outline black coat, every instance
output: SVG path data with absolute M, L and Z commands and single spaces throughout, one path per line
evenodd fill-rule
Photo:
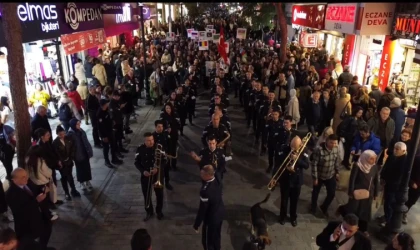
M 323 250 L 336 250 L 336 242 L 330 242 L 330 237 L 334 230 L 342 223 L 337 221 L 332 221 L 334 222 L 329 222 L 327 226 L 324 229 L 316 238 L 316 244 Z M 371 250 L 372 246 L 370 240 L 364 236 L 364 234 L 358 231 L 354 235 L 355 242 L 352 248 L 352 250 Z
M 46 129 L 47 130 L 52 134 L 52 132 L 48 119 L 47 115 L 43 117 L 36 113 L 31 122 L 31 132 L 32 138 L 35 142 L 36 141 L 39 139 L 35 132 L 37 129 L 42 128 Z
M 65 136 L 64 140 L 65 142 L 65 146 L 60 140 L 58 136 L 53 142 L 53 147 L 56 152 L 57 152 L 59 159 L 62 163 L 63 167 L 60 171 L 72 171 L 71 167 L 73 166 L 73 161 L 75 158 L 76 151 L 75 144 L 71 136 Z
M 404 171 L 403 170 L 407 163 L 406 162 L 407 155 L 399 156 L 401 157 L 397 157 L 394 155 L 390 155 L 384 165 L 380 175 L 380 178 L 384 180 L 385 181 L 385 185 L 384 190 L 388 192 L 394 192 L 398 191 L 403 175 Z
M 37 144 L 42 148 L 42 157 L 45 161 L 47 165 L 50 169 L 55 170 L 60 168 L 58 164 L 60 160 L 58 154 L 54 148 L 51 142 L 49 142 L 45 143 L 41 141 L 43 140 L 39 140 Z
M 40 208 L 39 204 L 35 198 L 37 194 L 31 186 L 31 182 L 27 185 L 31 190 L 34 194 L 32 196 L 12 182 L 11 181 L 11 185 L 6 194 L 6 199 L 8 204 L 11 209 L 14 219 L 15 231 L 17 235 L 18 239 L 21 238 L 26 237 L 34 239 L 39 237 L 41 232 L 40 231 L 49 220 L 49 218 L 44 218 Z

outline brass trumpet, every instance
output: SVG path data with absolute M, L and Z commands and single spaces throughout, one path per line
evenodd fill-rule
M 153 188 L 163 188 L 163 185 L 160 180 L 161 178 L 161 170 L 162 156 L 165 154 L 163 150 L 163 146 L 161 144 L 157 144 L 156 146 L 155 153 L 155 159 L 154 168 L 157 168 L 158 172 L 157 174 L 157 178 L 156 182 L 152 184 L 153 178 L 154 175 L 150 174 L 149 178 L 148 187 L 146 204 L 146 208 L 150 208 L 149 207 L 151 203 L 151 188 L 153 185 Z
M 311 133 L 307 133 L 307 134 L 302 140 L 302 142 L 299 148 L 299 149 L 291 151 L 283 162 L 282 164 L 273 176 L 267 186 L 270 191 L 275 187 L 278 181 L 283 173 L 286 169 L 291 172 L 295 172 L 295 165 L 300 156 L 306 147 L 307 144 L 312 135 Z M 294 156 L 292 159 L 292 155 Z

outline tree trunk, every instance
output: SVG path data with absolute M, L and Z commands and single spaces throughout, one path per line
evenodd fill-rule
M 283 10 L 283 8 L 282 3 L 275 3 L 276 11 L 279 22 L 279 27 L 276 28 L 280 28 L 280 36 L 281 40 L 280 49 L 279 61 L 282 63 L 285 63 L 287 59 L 286 53 L 287 39 L 287 24 L 285 14 Z
M 25 167 L 25 155 L 31 144 L 31 137 L 30 118 L 28 110 L 28 106 L 25 82 L 25 71 L 23 50 L 22 41 L 22 30 L 20 21 L 17 15 L 17 3 L 1 3 L 2 15 L 2 24 L 4 29 L 4 33 L 7 46 L 7 59 L 10 83 L 11 96 L 13 100 L 17 147 L 18 167 Z

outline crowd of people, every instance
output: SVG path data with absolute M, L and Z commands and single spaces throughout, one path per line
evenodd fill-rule
M 0 184 L 0 209 L 8 220 L 14 220 L 16 234 L 8 229 L 0 231 L 0 249 L 15 249 L 18 240 L 21 249 L 53 249 L 47 247 L 53 223 L 59 216 L 54 210 L 64 202 L 57 197 L 57 170 L 60 174 L 66 201 L 80 197 L 73 176 L 73 165 L 83 193 L 93 190 L 90 159 L 93 155 L 92 146 L 80 124 L 83 120 L 92 126 L 93 147 L 102 148 L 106 166 L 112 168 L 123 163 L 123 157 L 128 151 L 124 145 L 130 142 L 130 120 L 134 115 L 140 99 L 149 96 L 155 106 L 162 106 L 160 118 L 155 121 L 154 132 L 145 132 L 144 143 L 137 148 L 134 165 L 140 172 L 146 212 L 145 223 L 156 214 L 160 221 L 163 217 L 163 188 L 174 190 L 170 182 L 170 169 L 177 171 L 178 141 L 186 125 L 194 126 L 196 100 L 199 92 L 210 89 L 209 110 L 210 122 L 204 129 L 201 140 L 204 147 L 199 153 L 189 153 L 199 166 L 202 183 L 199 208 L 193 228 L 197 231 L 202 224 L 202 243 L 204 249 L 221 249 L 221 230 L 225 212 L 223 200 L 223 182 L 227 168 L 227 161 L 232 159 L 231 144 L 233 132 L 228 110 L 232 109 L 229 97 L 238 98 L 247 126 L 254 131 L 255 146 L 259 148 L 260 157 L 268 155 L 267 173 L 274 177 L 289 156 L 295 163 L 273 183 L 280 186 L 281 204 L 278 221 L 282 225 L 286 224 L 288 207 L 292 226 L 298 226 L 297 208 L 305 171 L 310 168 L 313 184 L 310 212 L 316 214 L 318 210 L 328 218 L 330 205 L 334 198 L 341 171 L 351 171 L 348 192 L 350 202 L 339 207 L 337 213 L 343 216 L 343 222 L 331 222 L 315 240 L 322 249 L 371 249 L 368 231 L 372 202 L 383 191 L 385 215 L 378 219 L 382 227 L 391 222 L 408 152 L 416 110 L 407 106 L 402 82 L 397 80 L 382 92 L 375 83 L 370 87 L 359 83 L 357 77 L 350 74 L 349 65 L 341 66 L 340 62 L 323 47 L 316 49 L 301 48 L 295 41 L 287 46 L 287 62 L 281 62 L 279 46 L 268 46 L 268 41 L 229 39 L 230 49 L 226 59 L 217 43 L 212 43 L 206 51 L 199 50 L 196 41 L 183 37 L 183 32 L 172 42 L 165 41 L 161 33 L 149 34 L 145 45 L 136 37 L 133 48 L 123 45 L 111 49 L 109 43 L 100 48 L 98 57 L 88 56 L 75 64 L 75 74 L 66 82 L 61 78 L 57 79 L 52 97 L 38 84 L 27 100 L 33 109 L 31 126 L 33 145 L 28 151 L 24 168 L 13 169 L 12 163 L 15 152 L 14 128 L 6 124 L 8 114 L 1 112 L 0 135 L 0 158 L 6 170 L 10 187 L 5 193 Z M 407 207 L 411 208 L 419 198 L 420 172 L 420 156 L 418 153 L 410 179 Z M 138 230 L 133 237 L 132 244 L 133 250 L 151 249 L 151 238 L 145 230 Z M 414 241 L 407 233 L 399 233 L 386 249 L 413 249 Z M 235 34 L 235 24 L 214 18 L 213 23 L 217 33 Z M 55 139 L 48 119 L 54 108 L 61 125 L 57 126 Z M 318 196 L 323 185 L 328 193 L 322 204 L 318 206 Z M 8 100 L 2 98 L 1 104 L 11 110 Z M 156 195 L 156 209 L 153 208 L 152 189 Z M 214 62 L 215 68 L 206 68 L 209 61 Z M 57 99 L 54 106 L 48 104 L 51 98 Z M 147 56 L 143 58 L 143 46 L 147 47 Z M 7 216 L 8 206 L 13 216 Z M 407 224 L 407 213 L 402 222 Z

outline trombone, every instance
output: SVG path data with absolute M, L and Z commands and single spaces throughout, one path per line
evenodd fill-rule
M 311 133 L 307 133 L 307 135 L 302 139 L 302 143 L 296 151 L 295 150 L 291 150 L 291 151 L 278 169 L 271 179 L 267 186 L 270 191 L 275 187 L 278 181 L 283 173 L 286 169 L 290 171 L 291 172 L 295 172 L 295 166 L 297 161 L 304 150 L 312 135 Z M 294 159 L 290 156 L 295 155 Z
M 157 174 L 157 178 L 156 182 L 152 184 L 153 178 L 155 175 L 150 174 L 148 183 L 147 196 L 146 204 L 146 208 L 149 208 L 151 204 L 151 187 L 156 188 L 163 188 L 163 185 L 160 180 L 161 178 L 161 169 L 162 169 L 161 165 L 162 161 L 162 156 L 166 154 L 163 150 L 163 146 L 161 144 L 157 144 L 155 151 L 155 159 L 154 168 L 157 168 L 158 172 Z
M 226 132 L 227 136 L 227 137 L 217 144 L 217 148 L 222 148 L 226 142 L 227 141 L 230 139 L 230 133 Z

